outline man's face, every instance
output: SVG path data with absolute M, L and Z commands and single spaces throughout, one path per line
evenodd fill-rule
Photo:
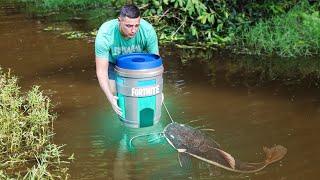
M 118 18 L 120 26 L 120 30 L 123 36 L 127 38 L 131 38 L 134 37 L 139 28 L 140 22 L 140 17 L 136 18 L 120 17 Z

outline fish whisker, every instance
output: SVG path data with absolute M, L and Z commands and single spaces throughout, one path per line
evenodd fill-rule
M 215 132 L 215 130 L 213 129 L 201 129 L 199 130 L 206 131 L 210 131 Z
M 155 133 L 151 133 L 139 135 L 132 137 L 129 142 L 129 146 L 132 147 L 133 147 L 133 140 L 135 140 L 137 138 L 147 136 L 154 135 L 158 135 L 163 136 L 163 132 L 159 132 Z M 154 138 L 153 142 L 155 140 Z

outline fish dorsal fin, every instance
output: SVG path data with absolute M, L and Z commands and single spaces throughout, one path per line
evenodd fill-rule
M 235 160 L 233 156 L 226 152 L 220 149 L 216 148 L 213 148 L 216 150 L 221 153 L 221 154 L 228 163 L 232 169 L 235 169 Z

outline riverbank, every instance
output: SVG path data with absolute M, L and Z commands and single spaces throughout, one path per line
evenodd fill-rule
M 96 77 L 94 59 L 93 44 L 82 40 L 69 40 L 55 32 L 47 32 L 42 30 L 51 23 L 36 19 L 31 19 L 18 12 L 14 12 L 5 15 L 1 12 L 1 23 L 5 25 L 0 28 L 0 47 L 2 51 L 1 64 L 5 69 L 11 68 L 19 78 L 22 89 L 30 89 L 33 84 L 38 84 L 50 98 L 58 116 L 54 123 L 54 143 L 67 145 L 62 148 L 66 154 L 75 154 L 76 159 L 69 167 L 70 179 L 209 179 L 215 178 L 229 180 L 240 179 L 257 179 L 261 180 L 276 179 L 317 179 L 318 175 L 317 166 L 318 159 L 313 155 L 319 153 L 319 145 L 314 143 L 318 140 L 319 134 L 315 133 L 319 129 L 320 105 L 319 89 L 314 89 L 302 86 L 298 89 L 293 83 L 289 88 L 283 83 L 255 84 L 253 80 L 260 83 L 259 76 L 248 77 L 236 72 L 230 76 L 229 71 L 240 66 L 235 63 L 243 62 L 243 68 L 247 61 L 258 62 L 273 62 L 270 57 L 263 59 L 258 56 L 242 56 L 220 51 L 212 51 L 197 49 L 179 49 L 173 46 L 160 46 L 160 53 L 164 61 L 164 89 L 166 105 L 175 121 L 184 124 L 188 124 L 199 128 L 214 129 L 216 133 L 207 134 L 225 147 L 232 154 L 236 155 L 243 160 L 256 161 L 264 158 L 260 147 L 281 144 L 287 147 L 291 154 L 280 163 L 274 164 L 261 173 L 245 174 L 230 173 L 222 170 L 222 174 L 212 174 L 203 164 L 197 169 L 185 171 L 180 167 L 176 151 L 167 143 L 156 143 L 152 145 L 143 145 L 144 138 L 135 142 L 137 152 L 128 151 L 126 144 L 130 138 L 130 132 L 126 131 L 108 103 L 104 94 L 101 90 Z M 160 122 L 164 125 L 171 121 L 164 111 Z M 280 58 L 273 61 L 280 62 L 293 60 Z M 72 28 L 83 28 L 83 26 L 72 23 Z M 70 23 L 63 22 L 69 27 Z M 299 161 L 304 163 L 290 163 Z M 309 59 L 296 59 L 304 61 Z M 202 163 L 198 161 L 193 163 Z
M 22 178 L 27 179 L 64 179 L 68 178 L 68 166 L 73 157 L 74 156 L 68 157 L 63 153 L 63 145 L 58 145 L 53 143 L 53 138 L 54 134 L 53 127 L 53 122 L 55 121 L 56 117 L 52 111 L 52 106 L 49 98 L 45 96 L 38 86 L 33 86 L 32 89 L 24 93 L 18 83 L 18 78 L 11 74 L 10 71 L 4 73 L 0 67 L 0 135 L 1 139 L 0 158 L 1 165 L 0 176 L 1 179 L 18 179 Z
M 158 33 L 159 39 L 162 44 L 178 44 L 178 48 L 219 48 L 230 49 L 234 53 L 262 55 L 285 57 L 318 56 L 320 47 L 319 43 L 320 35 L 319 33 L 320 21 L 319 11 L 320 3 L 313 1 L 302 0 L 298 2 L 294 1 L 288 1 L 252 2 L 237 2 L 220 1 L 216 3 L 207 0 L 197 1 L 154 1 L 147 3 L 141 0 L 134 1 L 143 12 L 142 17 L 151 22 L 155 27 Z M 39 1 L 31 0 L 11 0 L 14 2 L 23 3 L 26 11 L 31 17 L 43 18 L 56 21 L 86 22 L 87 26 L 87 32 L 64 32 L 68 39 L 83 38 L 94 38 L 96 31 L 103 22 L 108 19 L 117 17 L 117 11 L 126 1 L 111 1 L 105 2 L 101 0 L 88 1 L 88 0 L 77 1 L 67 0 L 43 0 Z
M 169 46 L 174 46 L 180 49 L 184 49 L 182 55 L 182 61 L 189 61 L 192 57 L 196 55 L 200 58 L 208 59 L 205 51 L 221 52 L 229 54 L 237 60 L 230 62 L 226 62 L 229 68 L 230 74 L 241 74 L 242 76 L 253 77 L 260 76 L 260 80 L 265 82 L 274 80 L 286 82 L 294 81 L 288 84 L 307 84 L 312 87 L 319 87 L 318 79 L 320 79 L 320 67 L 318 58 L 320 39 L 319 29 L 320 25 L 319 15 L 316 4 L 307 4 L 304 1 L 296 6 L 287 5 L 289 10 L 285 12 L 279 10 L 279 15 L 262 21 L 240 33 L 239 37 L 224 47 L 222 44 L 214 46 L 206 44 L 205 42 L 194 41 L 196 44 L 185 43 L 184 38 L 170 39 L 164 38 L 163 31 L 158 29 L 159 40 L 162 47 Z M 64 4 L 59 1 L 52 1 L 60 4 L 50 8 L 52 5 L 47 4 L 45 9 L 42 13 L 36 11 L 36 1 L 25 1 L 24 8 L 21 3 L 15 4 L 14 2 L 12 6 L 19 6 L 21 11 L 28 14 L 32 18 L 36 18 L 48 25 L 42 30 L 70 39 L 83 39 L 89 43 L 93 43 L 98 28 L 106 19 L 110 19 L 117 16 L 117 12 L 115 8 L 122 4 L 111 1 L 100 8 L 96 6 L 79 6 L 71 5 L 71 8 L 65 11 L 60 11 L 66 9 L 68 4 Z M 92 1 L 93 4 L 103 3 L 99 1 Z M 30 11 L 30 7 L 34 7 L 33 11 Z M 110 5 L 114 5 L 114 8 L 109 8 Z M 155 22 L 156 28 L 160 27 Z M 153 17 L 149 15 L 145 18 Z

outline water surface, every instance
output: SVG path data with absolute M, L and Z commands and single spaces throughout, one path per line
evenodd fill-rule
M 208 134 L 219 142 L 224 149 L 240 159 L 246 161 L 260 161 L 264 158 L 261 147 L 280 144 L 288 148 L 288 154 L 283 160 L 268 167 L 262 171 L 254 174 L 243 174 L 233 173 L 222 170 L 217 172 L 209 169 L 205 163 L 199 163 L 197 168 L 190 171 L 180 168 L 176 152 L 162 139 L 146 142 L 147 138 L 138 139 L 135 143 L 136 150 L 129 147 L 127 143 L 131 136 L 144 133 L 160 132 L 166 124 L 170 122 L 168 115 L 163 110 L 161 122 L 154 127 L 141 129 L 132 129 L 123 127 L 111 109 L 104 95 L 99 87 L 95 72 L 93 45 L 82 40 L 68 40 L 56 33 L 42 31 L 47 25 L 40 21 L 29 19 L 14 9 L 2 8 L 0 12 L 0 38 L 1 68 L 11 68 L 12 72 L 18 76 L 23 90 L 28 90 L 33 84 L 37 84 L 52 98 L 58 117 L 54 125 L 56 134 L 54 141 L 59 144 L 66 144 L 65 149 L 66 154 L 75 153 L 75 160 L 70 167 L 71 179 L 224 179 L 277 179 L 281 180 L 306 179 L 318 179 L 320 174 L 318 167 L 320 147 L 318 142 L 320 125 L 320 95 L 319 90 L 305 87 L 286 86 L 278 83 L 270 83 L 262 85 L 244 85 L 243 79 L 230 78 L 225 62 L 231 61 L 233 57 L 220 54 L 216 52 L 205 58 L 189 57 L 173 47 L 162 47 L 160 51 L 165 66 L 164 81 L 165 102 L 174 120 L 180 123 L 188 123 L 194 127 L 215 129 Z M 200 162 L 194 159 L 193 164 Z

